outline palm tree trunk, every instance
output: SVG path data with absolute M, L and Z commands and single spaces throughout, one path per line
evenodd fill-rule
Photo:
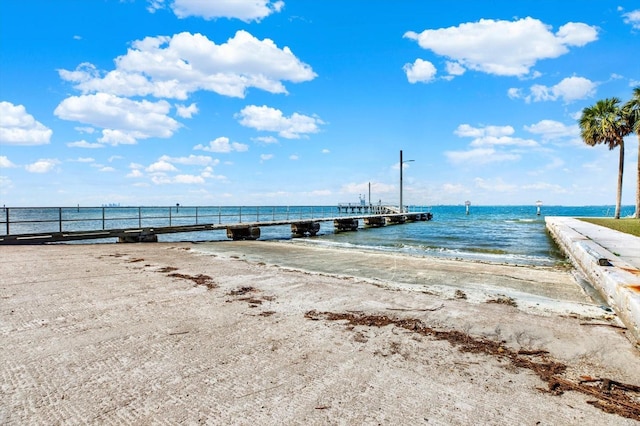
M 637 182 L 636 195 L 636 199 L 635 218 L 640 218 L 640 134 L 638 134 L 638 152 L 637 175 Z
M 624 166 L 624 142 L 621 140 L 619 144 L 619 149 L 620 153 L 619 162 L 618 184 L 617 191 L 617 196 L 615 212 L 615 219 L 619 219 L 620 217 L 621 204 L 622 190 L 623 174 Z

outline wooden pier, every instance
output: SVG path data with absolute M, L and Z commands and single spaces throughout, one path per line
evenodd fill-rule
M 154 226 L 134 226 L 125 228 L 63 231 L 63 219 L 59 222 L 57 231 L 53 232 L 21 233 L 0 235 L 0 245 L 24 244 L 41 244 L 72 241 L 117 238 L 119 242 L 158 242 L 158 235 L 174 233 L 196 232 L 226 230 L 227 238 L 234 240 L 257 240 L 261 234 L 260 227 L 290 225 L 292 237 L 314 236 L 321 230 L 321 223 L 333 222 L 335 232 L 357 231 L 362 220 L 364 227 L 378 227 L 402 223 L 431 220 L 431 213 L 422 212 L 414 213 L 395 213 L 387 208 L 384 213 L 374 214 L 370 212 L 357 215 L 344 215 L 313 218 L 297 218 L 289 217 L 279 220 L 272 220 L 238 221 L 231 223 L 202 223 L 186 225 Z M 142 217 L 128 219 L 142 225 Z M 74 219 L 67 222 L 80 222 L 80 219 Z M 9 229 L 9 221 L 7 220 L 7 232 Z M 25 221 L 38 223 L 41 221 Z M 85 219 L 89 221 L 96 219 Z

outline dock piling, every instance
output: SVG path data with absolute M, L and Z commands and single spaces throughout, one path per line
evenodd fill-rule
M 319 232 L 320 228 L 320 222 L 310 221 L 308 222 L 296 222 L 291 224 L 291 229 L 292 235 L 296 237 L 309 236 L 315 236 Z
M 334 219 L 334 227 L 337 232 L 352 231 L 356 231 L 358 227 L 359 223 L 358 219 L 347 218 L 349 219 Z
M 260 236 L 260 228 L 255 226 L 245 225 L 228 226 L 226 230 L 227 234 L 227 237 L 235 241 L 240 240 L 257 240 Z

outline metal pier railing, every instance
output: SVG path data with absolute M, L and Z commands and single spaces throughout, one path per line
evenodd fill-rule
M 229 229 L 246 229 L 251 227 L 296 224 L 312 222 L 358 220 L 373 216 L 399 216 L 390 209 L 371 209 L 365 212 L 361 210 L 356 216 L 353 212 L 334 206 L 225 206 L 211 207 L 201 206 L 195 207 L 178 205 L 169 207 L 78 207 L 32 208 L 14 207 L 3 208 L 0 215 L 0 244 L 33 244 L 49 242 L 107 238 L 117 237 L 127 241 L 160 234 L 227 229 L 229 236 L 234 238 Z

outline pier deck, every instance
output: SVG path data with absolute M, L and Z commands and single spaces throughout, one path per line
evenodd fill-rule
M 24 244 L 41 244 L 85 240 L 116 238 L 121 242 L 157 242 L 157 236 L 163 234 L 226 230 L 228 238 L 235 240 L 260 238 L 260 227 L 290 225 L 294 236 L 314 235 L 319 231 L 321 222 L 333 222 L 336 231 L 356 230 L 360 220 L 364 220 L 364 226 L 381 226 L 409 222 L 430 220 L 432 216 L 428 213 L 419 212 L 403 213 L 392 213 L 386 209 L 384 214 L 372 214 L 344 215 L 312 218 L 292 218 L 269 220 L 244 221 L 240 220 L 223 223 L 201 223 L 182 225 L 158 226 L 134 226 L 110 229 L 62 230 L 62 219 L 58 231 L 50 232 L 35 232 L 0 235 L 0 245 Z M 141 224 L 142 220 L 138 218 L 128 218 Z M 76 223 L 82 220 L 74 219 Z M 85 219 L 90 221 L 95 219 Z

